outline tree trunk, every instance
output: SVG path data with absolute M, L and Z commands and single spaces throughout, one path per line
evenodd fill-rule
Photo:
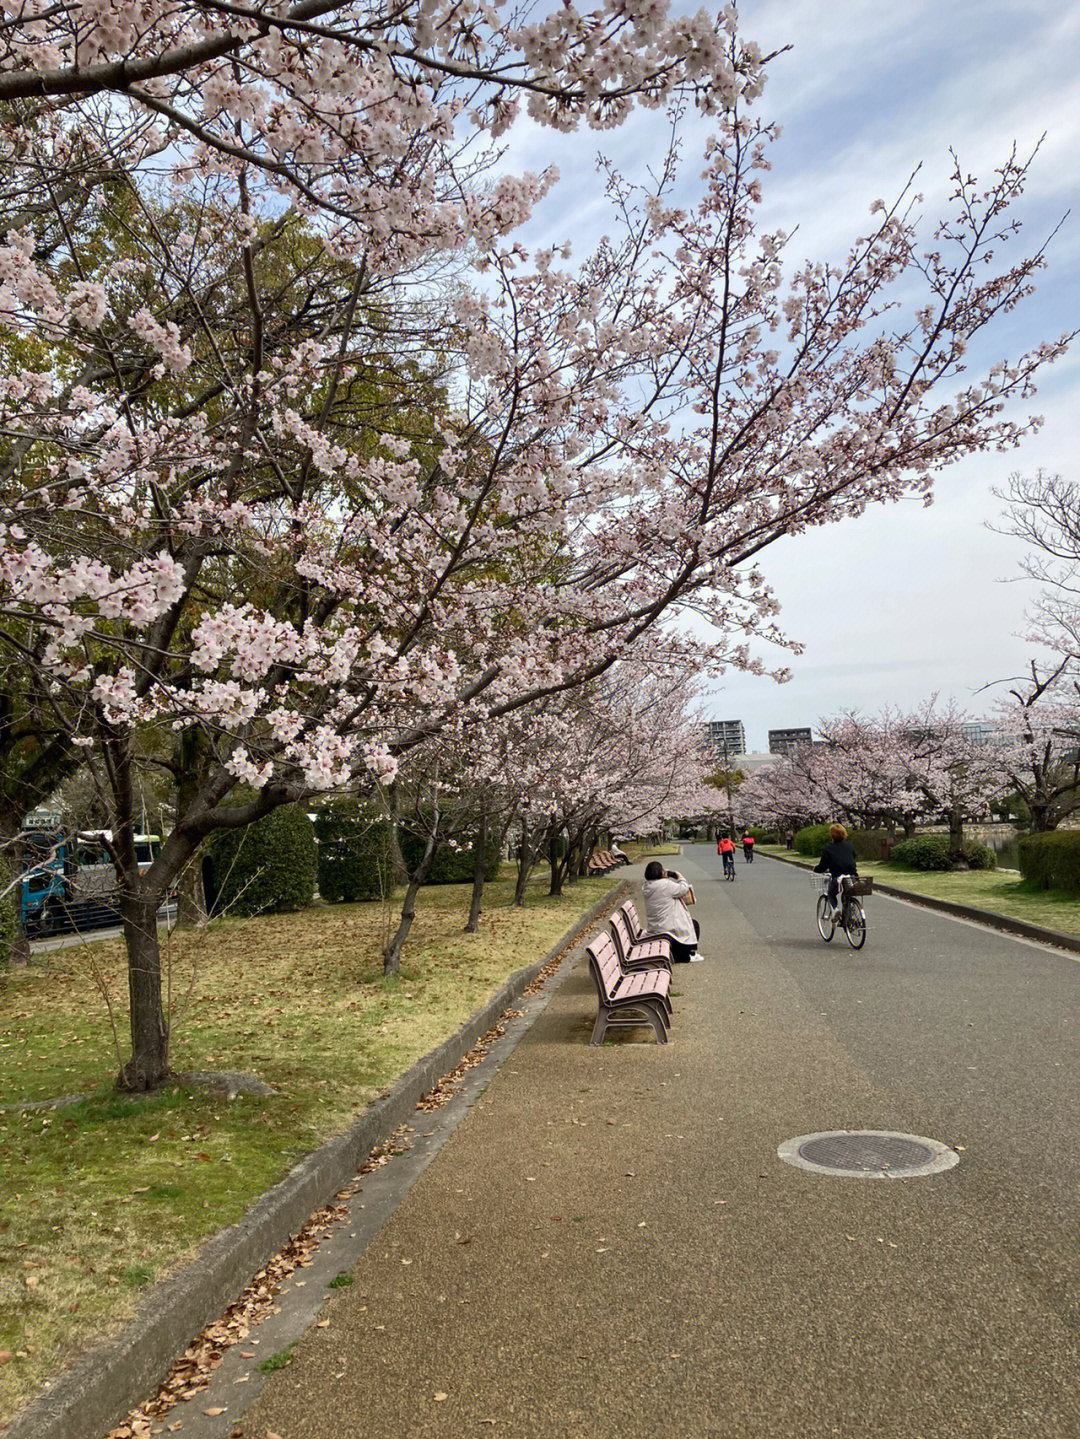
M 428 839 L 422 860 L 416 871 L 409 875 L 408 885 L 397 930 L 384 951 L 384 975 L 392 976 L 398 973 L 402 948 L 415 918 L 415 902 L 418 891 L 426 879 L 441 845 L 433 832 Z
M 131 896 L 122 896 L 123 932 L 127 951 L 130 1007 L 131 1057 L 121 1070 L 117 1082 L 119 1090 L 142 1093 L 162 1082 L 168 1074 L 169 1029 L 162 1002 L 161 961 L 155 909 Z
M 181 732 L 177 743 L 176 762 L 176 813 L 178 817 L 189 813 L 197 799 L 204 776 L 205 755 L 201 732 L 194 727 Z M 201 849 L 191 857 L 178 877 L 176 924 L 181 927 L 194 927 L 205 922 L 207 915 L 206 899 L 203 881 Z
M 22 921 L 22 876 L 24 865 L 19 853 L 19 838 L 21 827 L 13 817 L 10 825 L 0 825 L 0 886 L 14 885 L 8 900 L 14 909 L 15 922 L 8 959 L 8 967 L 13 970 L 25 968 L 28 964 L 30 955 L 29 940 Z
M 532 865 L 528 827 L 523 820 L 521 839 L 519 850 L 517 876 L 513 903 L 515 907 L 523 907 L 526 886 Z
M 961 811 L 954 809 L 949 812 L 949 859 L 957 867 L 965 864 L 963 849 L 964 840 L 963 823 L 963 816 Z
M 914 818 L 906 816 L 903 819 L 903 827 L 905 839 L 910 839 L 915 837 L 916 826 Z
M 179 927 L 188 928 L 203 924 L 208 919 L 202 868 L 203 862 L 201 850 L 192 859 L 178 878 L 177 891 L 176 923 Z
M 464 932 L 476 932 L 481 911 L 482 896 L 485 880 L 488 831 L 486 806 L 481 802 L 479 822 L 474 844 L 472 894 L 469 914 Z
M 560 831 L 553 827 L 550 833 L 548 843 L 548 858 L 551 871 L 549 890 L 549 896 L 560 896 L 562 892 L 564 874 L 563 863 L 558 854 L 558 844 L 560 836 Z

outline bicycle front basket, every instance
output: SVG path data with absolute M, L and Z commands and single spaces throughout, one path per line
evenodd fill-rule
M 828 874 L 816 875 L 811 876 L 816 894 L 828 895 L 830 885 L 832 881 L 832 877 Z

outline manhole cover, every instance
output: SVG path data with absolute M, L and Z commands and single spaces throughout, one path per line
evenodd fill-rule
M 835 1176 L 870 1178 L 903 1178 L 927 1175 L 947 1170 L 960 1161 L 956 1151 L 937 1141 L 919 1136 L 883 1131 L 832 1131 L 801 1136 L 784 1142 L 778 1148 L 778 1157 L 788 1163 L 813 1172 Z

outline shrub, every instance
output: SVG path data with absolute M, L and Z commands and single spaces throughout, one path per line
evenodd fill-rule
M 898 844 L 892 849 L 891 859 L 922 871 L 946 871 L 952 867 L 949 857 L 949 835 L 939 833 L 915 836 Z M 996 856 L 992 848 L 978 841 L 969 840 L 964 843 L 964 858 L 971 869 L 988 870 L 996 868 Z
M 216 836 L 209 847 L 209 902 L 215 910 L 243 916 L 298 910 L 313 903 L 316 864 L 313 826 L 305 811 L 297 805 L 281 806 L 261 820 L 238 831 L 225 831 Z
M 858 860 L 877 860 L 881 858 L 883 842 L 891 837 L 889 831 L 883 829 L 858 829 L 849 831 L 849 839 Z
M 6 863 L 0 858 L 0 888 L 5 888 L 6 892 L 0 898 L 0 968 L 7 967 L 10 963 L 20 921 L 19 906 L 20 884 L 8 889 L 13 877 Z
M 315 822 L 315 834 L 318 844 L 317 861 L 319 895 L 329 902 L 352 902 L 376 899 L 392 890 L 394 883 L 390 823 L 376 810 L 351 797 L 329 802 L 319 810 Z
M 826 846 L 830 843 L 829 824 L 817 824 L 802 828 L 794 835 L 794 844 L 800 855 L 807 857 L 819 858 Z
M 997 868 L 997 857 L 993 848 L 981 842 L 972 840 L 964 843 L 964 854 L 970 868 L 977 870 L 991 870 Z
M 1080 893 L 1080 831 L 1071 830 L 1032 834 L 1019 839 L 1019 866 L 1023 878 L 1034 882 L 1044 889 L 1060 889 L 1075 895 Z
M 774 830 L 751 827 L 746 831 L 753 836 L 757 844 L 771 844 L 773 845 L 781 843 L 778 833 Z
M 466 833 L 457 840 L 460 848 L 445 846 L 437 854 L 425 883 L 429 885 L 471 883 L 473 878 L 473 834 Z M 400 846 L 405 865 L 411 873 L 420 865 L 427 840 L 423 835 L 415 835 L 403 829 L 400 833 Z M 499 869 L 499 840 L 497 832 L 488 838 L 485 868 L 485 880 L 496 879 Z
M 951 867 L 948 854 L 949 846 L 949 839 L 947 835 L 939 834 L 917 836 L 903 841 L 892 849 L 891 860 L 907 865 L 913 869 L 927 871 L 946 871 Z

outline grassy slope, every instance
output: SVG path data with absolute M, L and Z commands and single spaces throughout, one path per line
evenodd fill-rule
M 512 879 L 490 884 L 478 934 L 463 934 L 468 887 L 443 886 L 422 890 L 398 979 L 382 977 L 380 947 L 396 912 L 379 903 L 317 907 L 299 914 L 219 922 L 203 932 L 173 936 L 169 949 L 173 996 L 186 1004 L 175 1025 L 174 1069 L 251 1070 L 281 1090 L 270 1099 L 225 1099 L 173 1087 L 146 1099 L 126 1101 L 111 1094 L 118 1055 L 102 992 L 106 990 L 122 1023 L 124 974 L 119 942 L 106 941 L 43 953 L 25 974 L 0 974 L 0 1104 L 86 1092 L 80 1105 L 55 1111 L 0 1114 L 0 1162 L 7 1178 L 0 1196 L 0 1351 L 14 1351 L 12 1362 L 0 1362 L 0 1414 L 6 1413 L 52 1369 L 134 1308 L 140 1288 L 170 1267 L 202 1238 L 231 1221 L 300 1157 L 346 1126 L 353 1115 L 466 1019 L 511 972 L 537 959 L 617 880 L 616 876 L 581 881 L 555 901 L 547 897 L 545 877 L 532 881 L 525 910 L 511 908 Z
M 1013 871 L 920 872 L 893 862 L 859 862 L 860 873 L 878 878 L 882 883 L 913 893 L 964 904 L 1073 935 L 1080 935 L 1080 901 L 1062 892 L 1032 889 Z M 760 846 L 761 852 L 791 858 L 793 853 L 779 846 Z

